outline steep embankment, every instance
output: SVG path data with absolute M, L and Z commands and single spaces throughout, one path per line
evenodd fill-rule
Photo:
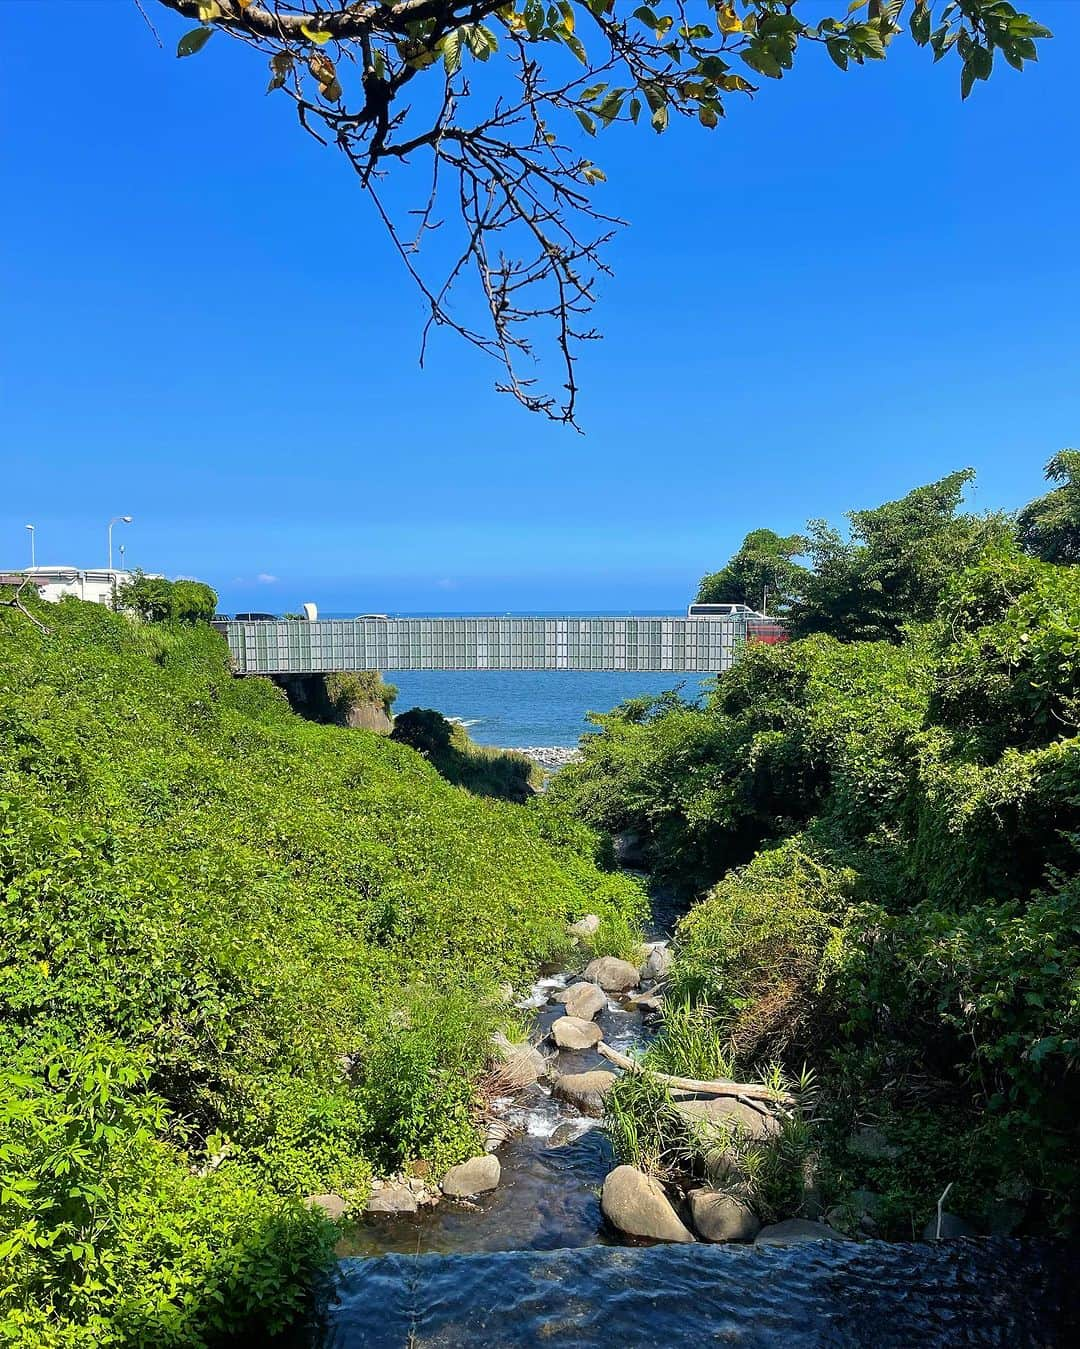
M 630 881 L 597 871 L 579 834 L 576 848 L 547 840 L 543 813 L 476 798 L 448 784 L 414 751 L 376 736 L 304 722 L 270 683 L 232 678 L 221 639 L 207 629 L 143 626 L 75 601 L 41 611 L 48 635 L 11 610 L 0 610 L 0 1094 L 0 1267 L 0 1332 L 23 1344 L 199 1344 L 215 1332 L 271 1327 L 293 1317 L 327 1245 L 325 1224 L 301 1203 L 303 1195 L 332 1189 L 359 1199 L 371 1172 L 422 1156 L 441 1168 L 475 1149 L 474 1086 L 503 1010 L 494 989 L 561 951 L 567 920 L 588 911 L 633 916 L 639 895 Z
M 707 1009 L 717 1040 L 743 1075 L 779 1059 L 794 1073 L 807 1061 L 816 1068 L 822 1112 L 816 1138 L 824 1158 L 803 1205 L 832 1205 L 877 1232 L 906 1238 L 920 1231 L 948 1186 L 950 1206 L 983 1232 L 1069 1229 L 1080 1198 L 1077 1071 L 1080 1052 L 1080 568 L 1037 561 L 1001 543 L 948 581 L 932 621 L 907 629 L 897 641 L 842 641 L 822 633 L 776 648 L 749 649 L 699 706 L 668 699 L 602 717 L 602 733 L 586 741 L 583 762 L 558 775 L 551 803 L 604 828 L 636 830 L 663 871 L 688 887 L 712 886 L 678 926 L 672 993 Z

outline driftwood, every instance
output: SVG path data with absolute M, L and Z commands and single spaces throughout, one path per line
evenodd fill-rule
M 624 1070 L 638 1074 L 647 1073 L 658 1081 L 676 1090 L 700 1095 L 727 1096 L 746 1099 L 747 1103 L 766 1101 L 789 1106 L 796 1104 L 795 1098 L 789 1093 L 775 1090 L 762 1084 L 743 1083 L 723 1080 L 705 1081 L 681 1077 L 645 1068 L 640 1064 L 610 1048 L 605 1042 L 601 1041 L 594 1047 L 604 1058 Z

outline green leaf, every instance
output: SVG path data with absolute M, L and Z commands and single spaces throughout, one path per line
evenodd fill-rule
M 190 31 L 181 37 L 177 46 L 177 58 L 183 58 L 199 52 L 212 35 L 214 30 L 212 27 L 200 27 Z
M 453 75 L 460 69 L 462 33 L 460 28 L 447 33 L 440 41 L 438 47 L 442 54 L 444 66 L 448 75 Z
M 596 135 L 596 124 L 593 118 L 586 112 L 582 109 L 576 107 L 574 110 L 575 114 L 585 131 L 591 136 Z
M 631 99 L 629 106 L 629 114 L 632 122 L 636 125 L 639 119 L 642 108 L 642 104 L 641 99 L 636 96 Z
M 625 90 L 613 90 L 595 109 L 596 114 L 603 120 L 605 124 L 609 124 L 619 116 L 625 96 Z
M 329 42 L 332 36 L 331 32 L 313 30 L 305 25 L 301 25 L 301 33 L 311 41 L 317 45 L 324 45 Z
M 914 9 L 910 21 L 910 30 L 913 38 L 918 45 L 922 46 L 926 45 L 930 38 L 931 12 L 928 4 L 923 4 Z
M 585 48 L 579 39 L 574 34 L 564 33 L 563 38 L 564 43 L 569 49 L 579 60 L 584 65 L 588 65 L 588 60 Z
M 653 112 L 651 118 L 651 124 L 658 133 L 662 133 L 667 128 L 669 121 L 669 114 L 667 105 L 665 104 L 656 108 Z
M 976 44 L 972 49 L 969 59 L 974 67 L 976 79 L 988 80 L 992 72 L 993 60 L 993 52 L 991 48 Z

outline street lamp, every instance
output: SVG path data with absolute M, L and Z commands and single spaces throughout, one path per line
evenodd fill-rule
M 29 531 L 30 541 L 31 569 L 36 568 L 35 543 L 35 526 L 32 524 L 28 524 L 24 527 Z
M 132 523 L 133 518 L 129 515 L 123 515 L 112 518 L 109 523 L 108 530 L 108 568 L 111 572 L 113 565 L 112 538 L 112 532 L 113 528 L 116 523 L 123 523 L 127 524 Z

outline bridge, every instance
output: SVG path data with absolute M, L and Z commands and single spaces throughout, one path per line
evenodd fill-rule
M 746 641 L 778 642 L 787 637 L 781 623 L 735 614 L 727 617 L 504 617 L 360 618 L 349 620 L 299 620 L 219 621 L 214 624 L 226 636 L 236 671 L 243 675 L 302 675 L 345 671 L 482 670 L 632 671 L 711 674 L 727 670 Z

